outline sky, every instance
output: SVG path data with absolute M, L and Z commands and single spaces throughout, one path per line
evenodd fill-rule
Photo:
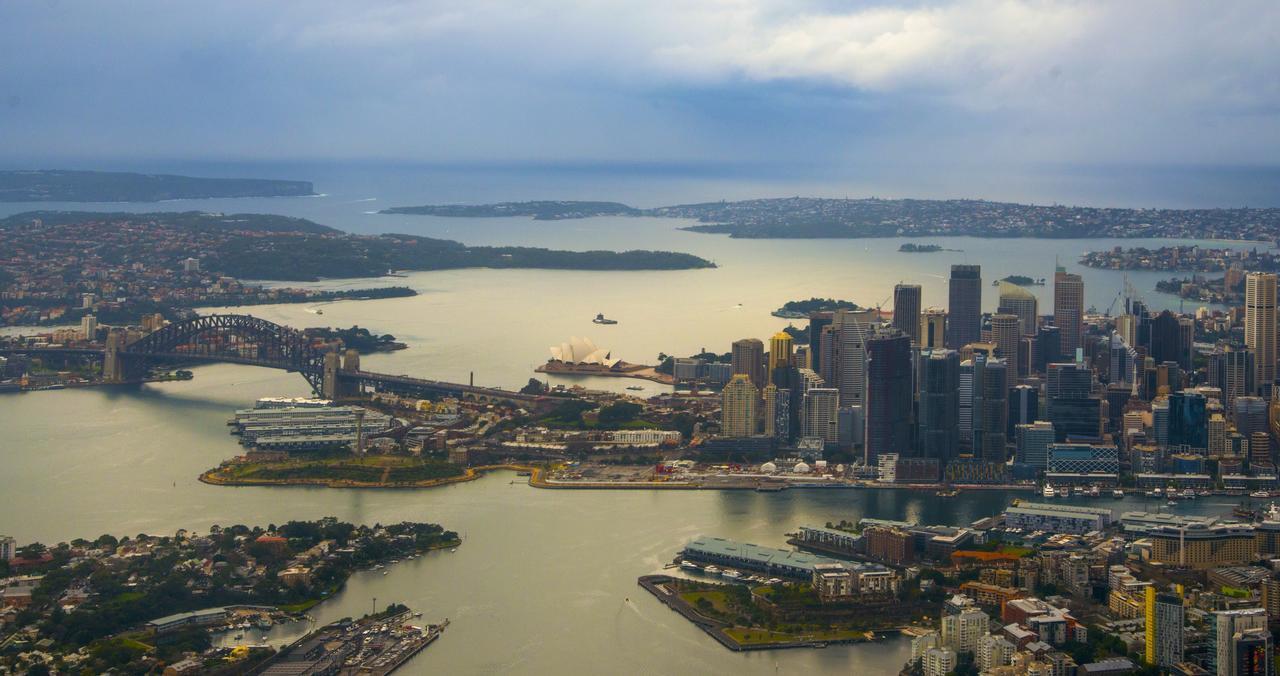
M 903 173 L 926 167 L 987 168 L 1016 171 L 1044 166 L 1271 167 L 1280 155 L 1280 2 L 1241 0 L 1224 3 L 958 0 L 891 3 L 853 0 L 487 0 L 402 2 L 305 0 L 222 0 L 212 3 L 153 1 L 6 0 L 0 3 L 0 165 L 170 158 L 225 160 L 388 160 L 433 163 L 634 163 L 658 166 L 817 167 L 881 166 Z

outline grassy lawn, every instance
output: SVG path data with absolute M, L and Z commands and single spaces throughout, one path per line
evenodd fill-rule
M 461 468 L 442 461 L 400 456 L 374 456 L 358 457 L 350 455 L 341 455 L 336 457 L 294 458 L 279 462 L 260 462 L 232 465 L 221 470 L 222 475 L 231 480 L 307 480 L 312 479 L 357 481 L 371 483 L 380 482 L 384 477 L 391 483 L 420 481 L 460 476 L 464 472 Z
M 679 596 L 697 610 L 703 613 L 703 609 L 699 606 L 698 601 L 704 599 L 711 603 L 716 613 L 722 614 L 726 614 L 730 613 L 725 593 L 721 591 L 709 590 L 704 591 L 693 591 L 683 593 Z
M 312 599 L 303 602 L 279 606 L 279 608 L 282 612 L 291 613 L 298 613 L 305 612 L 319 603 L 320 603 L 320 599 Z
M 735 627 L 725 630 L 725 633 L 738 643 L 745 645 L 756 645 L 774 643 L 789 643 L 799 641 L 835 641 L 865 638 L 865 630 L 823 630 L 817 629 L 796 633 L 788 633 L 758 628 L 749 628 Z

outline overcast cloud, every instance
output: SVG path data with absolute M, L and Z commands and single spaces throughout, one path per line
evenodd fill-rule
M 1280 3 L 1270 0 L 1227 2 L 905 2 L 726 0 L 379 2 L 221 0 L 213 2 L 0 2 L 0 158 L 387 158 L 434 162 L 596 161 L 791 163 L 1067 163 L 1195 165 L 1272 164 L 1280 151 Z

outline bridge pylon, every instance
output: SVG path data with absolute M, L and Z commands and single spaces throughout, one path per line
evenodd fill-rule
M 125 343 L 126 335 L 124 329 L 112 328 L 107 337 L 104 353 L 103 372 L 103 380 L 109 383 L 119 383 L 124 382 L 126 378 L 125 357 L 121 353 Z

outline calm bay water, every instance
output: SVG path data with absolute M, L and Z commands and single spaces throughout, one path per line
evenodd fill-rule
M 358 573 L 341 594 L 312 612 L 322 621 L 365 612 L 373 603 L 407 602 L 430 620 L 453 620 L 443 639 L 409 664 L 408 673 L 707 673 L 890 672 L 905 661 L 906 642 L 743 655 L 729 653 L 636 587 L 636 576 L 660 570 L 688 538 L 705 533 L 779 546 L 796 526 L 865 516 L 960 524 L 1000 511 L 1013 496 L 998 492 L 972 492 L 947 500 L 926 492 L 889 491 L 687 492 L 592 492 L 532 490 L 504 472 L 471 483 L 429 491 L 227 488 L 200 485 L 195 476 L 240 450 L 224 425 L 232 410 L 262 396 L 306 394 L 305 383 L 295 375 L 232 365 L 197 367 L 195 381 L 124 389 L 66 390 L 0 397 L 1 533 L 48 542 L 109 532 L 119 535 L 236 523 L 263 524 L 331 515 L 354 522 L 437 521 L 466 535 L 463 547 L 392 567 L 390 574 Z M 1051 277 L 1055 259 L 1085 275 L 1088 303 L 1105 310 L 1120 291 L 1121 273 L 1078 268 L 1074 258 L 1086 249 L 1168 242 L 930 239 L 961 252 L 898 254 L 899 240 L 739 240 L 679 231 L 677 220 L 602 218 L 548 223 L 516 219 L 445 219 L 365 214 L 381 206 L 448 200 L 457 185 L 420 185 L 405 179 L 387 194 L 367 185 L 317 185 L 326 198 L 194 201 L 152 205 L 3 205 L 7 213 L 33 208 L 265 211 L 295 215 L 358 232 L 404 232 L 455 239 L 471 244 L 512 244 L 577 249 L 668 249 L 695 253 L 718 262 L 718 269 L 668 272 L 606 272 L 475 270 L 411 273 L 405 277 L 316 283 L 325 289 L 404 283 L 420 291 L 419 297 L 323 305 L 259 306 L 244 311 L 293 326 L 365 326 L 409 343 L 411 350 L 363 358 L 368 369 L 436 378 L 515 388 L 547 357 L 547 346 L 579 334 L 631 361 L 651 361 L 657 353 L 688 354 L 703 348 L 726 352 L 732 339 L 768 336 L 788 323 L 768 315 L 786 300 L 826 295 L 887 307 L 894 282 L 922 283 L 926 305 L 946 305 L 945 277 L 951 262 L 981 263 L 987 281 L 1009 274 Z M 1230 502 L 1203 499 L 1177 509 L 1199 512 L 1226 511 Z M 586 378 L 588 386 L 617 389 L 632 381 Z M 1163 274 L 1130 275 L 1145 293 Z M 1051 309 L 1051 287 L 1037 287 L 1043 314 Z M 1178 300 L 1148 292 L 1153 307 L 1176 306 Z M 589 322 L 600 311 L 621 322 L 604 328 Z M 1141 500 L 1105 501 L 1107 506 L 1136 509 Z M 284 640 L 302 627 L 273 631 L 272 640 Z M 995 288 L 986 286 L 985 306 L 995 309 Z M 562 192 L 514 198 L 578 196 Z

